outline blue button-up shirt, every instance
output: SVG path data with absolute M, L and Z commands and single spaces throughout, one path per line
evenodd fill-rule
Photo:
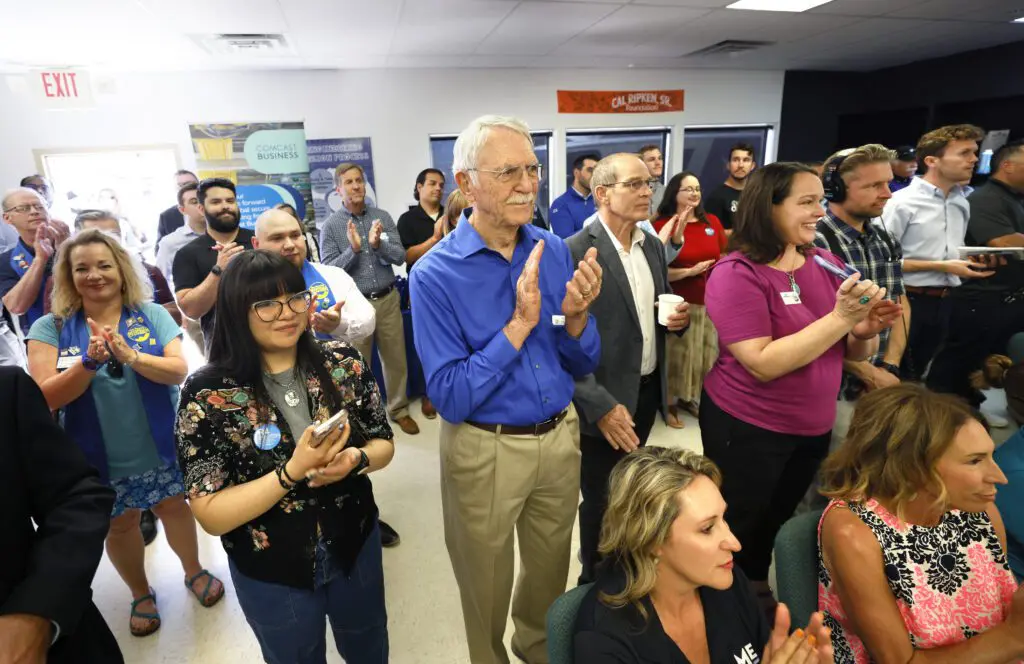
M 600 341 L 595 322 L 589 319 L 579 340 L 571 337 L 559 321 L 562 302 L 575 267 L 570 252 L 562 240 L 551 233 L 531 225 L 521 226 L 511 262 L 488 247 L 465 215 L 455 229 L 416 263 L 410 274 L 410 293 L 415 345 L 424 370 L 429 398 L 446 421 L 456 423 L 467 421 L 490 424 L 529 425 L 547 420 L 566 408 L 573 397 L 575 380 L 593 372 L 600 358 Z M 546 241 L 539 269 L 539 284 L 542 297 L 540 320 L 518 352 L 502 331 L 515 311 L 516 283 L 535 244 L 542 239 Z
M 903 256 L 908 259 L 939 261 L 959 258 L 959 247 L 963 246 L 971 207 L 961 186 L 954 185 L 947 196 L 939 188 L 920 177 L 915 177 L 907 187 L 895 193 L 883 209 L 882 218 L 885 228 L 902 246 Z M 907 272 L 904 276 L 905 285 L 916 287 L 955 287 L 960 285 L 960 277 L 942 272 Z
M 552 202 L 549 218 L 552 232 L 564 239 L 570 237 L 583 228 L 584 221 L 596 212 L 595 204 L 592 193 L 584 197 L 571 185 L 568 190 Z

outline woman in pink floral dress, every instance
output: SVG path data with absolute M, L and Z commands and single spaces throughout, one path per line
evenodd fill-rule
M 846 441 L 823 465 L 823 493 L 832 499 L 819 524 L 819 606 L 832 630 L 836 664 L 957 662 L 964 664 L 1006 664 L 1024 659 L 1024 588 L 1018 589 L 1007 562 L 1005 528 L 994 502 L 996 486 L 1007 481 L 992 457 L 994 446 L 979 415 L 955 397 L 933 393 L 918 385 L 904 384 L 869 393 L 860 399 Z

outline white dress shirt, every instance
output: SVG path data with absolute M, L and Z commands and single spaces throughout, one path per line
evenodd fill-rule
M 341 323 L 330 335 L 335 338 L 352 344 L 372 334 L 375 328 L 375 310 L 368 300 L 363 296 L 352 278 L 344 269 L 329 265 L 318 263 L 314 267 L 327 283 L 336 301 L 344 301 L 341 311 Z M 161 243 L 162 249 L 166 236 Z
M 969 203 L 961 186 L 955 184 L 947 196 L 939 188 L 920 177 L 915 177 L 908 186 L 894 194 L 883 210 L 882 220 L 887 230 L 902 246 L 904 258 L 920 260 L 937 261 L 959 258 L 958 247 L 963 246 L 970 212 Z M 905 272 L 904 279 L 906 286 L 939 288 L 960 286 L 960 277 L 942 272 Z
M 173 281 L 173 264 L 174 258 L 178 251 L 187 244 L 198 237 L 205 235 L 205 230 L 202 234 L 194 232 L 186 222 L 184 225 L 176 229 L 162 238 L 155 259 L 156 265 L 167 281 L 172 293 L 176 293 Z
M 610 237 L 622 263 L 630 287 L 641 328 L 643 341 L 641 368 L 641 375 L 645 376 L 655 371 L 657 367 L 657 358 L 655 334 L 655 288 L 652 273 L 643 250 L 646 234 L 636 226 L 633 230 L 630 247 L 628 251 L 622 245 L 603 219 L 599 220 Z

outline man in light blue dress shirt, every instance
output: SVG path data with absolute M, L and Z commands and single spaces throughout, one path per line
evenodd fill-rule
M 964 243 L 970 207 L 960 182 L 969 179 L 978 160 L 978 142 L 983 136 L 982 130 L 972 125 L 952 125 L 933 130 L 921 137 L 916 149 L 918 160 L 928 170 L 893 195 L 882 214 L 883 225 L 902 247 L 904 280 L 912 312 L 907 351 L 904 355 L 901 370 L 905 378 L 920 379 L 940 346 L 948 330 L 951 305 L 948 297 L 952 289 L 960 285 L 962 278 L 985 278 L 993 273 L 983 270 L 984 264 L 960 259 L 958 250 Z

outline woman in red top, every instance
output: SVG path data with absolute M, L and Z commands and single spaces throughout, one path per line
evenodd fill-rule
M 683 297 L 690 305 L 690 327 L 682 337 L 669 335 L 667 345 L 670 403 L 667 424 L 674 428 L 684 428 L 676 405 L 680 403 L 695 416 L 704 378 L 718 357 L 717 335 L 704 307 L 704 295 L 708 270 L 722 254 L 727 242 L 726 234 L 718 218 L 704 211 L 700 183 L 694 172 L 685 171 L 676 175 L 669 181 L 653 222 L 655 229 L 659 231 L 667 224 L 684 224 L 683 247 L 668 269 L 668 278 L 675 293 Z

